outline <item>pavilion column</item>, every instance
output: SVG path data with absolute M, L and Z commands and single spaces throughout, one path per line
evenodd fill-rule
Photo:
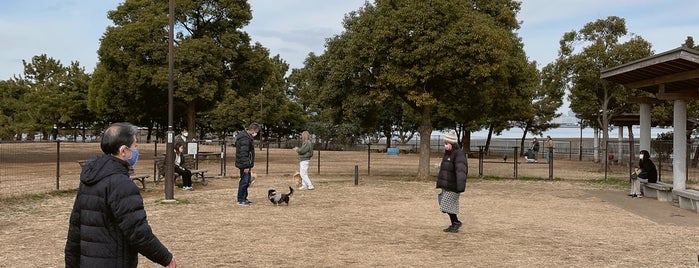
M 617 163 L 621 164 L 622 163 L 623 155 L 622 145 L 624 144 L 623 141 L 623 130 L 624 126 L 620 125 L 619 127 L 618 125 L 618 147 L 617 158 Z
M 687 151 L 687 139 L 686 135 L 687 113 L 687 105 L 685 100 L 677 99 L 679 100 L 674 100 L 673 117 L 673 189 L 686 189 Z
M 640 135 L 640 150 L 646 150 L 651 152 L 651 103 L 640 103 Z

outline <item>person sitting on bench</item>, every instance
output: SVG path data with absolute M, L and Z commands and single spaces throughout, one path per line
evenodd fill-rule
M 632 184 L 631 192 L 628 196 L 634 198 L 638 198 L 643 197 L 641 190 L 641 183 L 657 183 L 657 171 L 656 167 L 651 159 L 649 152 L 646 150 L 641 150 L 639 156 L 639 165 L 634 172 L 636 176 L 635 180 L 632 173 L 631 185 Z
M 192 186 L 192 172 L 188 169 L 184 167 L 185 161 L 183 154 L 184 148 L 184 143 L 177 143 L 175 149 L 175 159 L 174 172 L 182 176 L 183 185 L 182 190 L 189 191 L 194 190 Z
M 536 158 L 536 156 L 532 149 L 528 149 L 526 153 L 525 151 L 524 157 L 527 162 L 531 163 L 538 162 Z

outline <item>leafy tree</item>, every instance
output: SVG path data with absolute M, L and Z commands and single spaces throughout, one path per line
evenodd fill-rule
M 418 178 L 424 179 L 428 178 L 430 138 L 433 128 L 432 119 L 439 102 L 449 101 L 450 93 L 460 99 L 465 99 L 464 90 L 477 90 L 471 85 L 477 85 L 488 79 L 505 66 L 512 46 L 509 29 L 502 26 L 500 20 L 480 10 L 488 1 L 466 1 L 450 0 L 435 2 L 405 1 L 375 1 L 375 6 L 368 3 L 359 11 L 349 13 L 344 20 L 345 32 L 327 41 L 328 72 L 322 95 L 332 104 L 342 104 L 342 109 L 335 113 L 336 118 L 358 117 L 352 113 L 367 115 L 361 111 L 372 111 L 370 103 L 384 103 L 387 99 L 398 98 L 413 112 L 420 115 L 418 131 L 420 135 L 420 163 L 418 169 Z
M 615 66 L 651 55 L 651 44 L 639 36 L 631 35 L 626 42 L 621 43 L 620 39 L 626 37 L 627 31 L 624 18 L 611 16 L 604 19 L 600 19 L 586 24 L 581 30 L 568 32 L 564 34 L 560 42 L 559 58 L 552 65 L 558 65 L 554 67 L 561 71 L 561 78 L 570 92 L 571 109 L 584 120 L 592 123 L 594 127 L 601 129 L 603 133 L 602 147 L 606 146 L 608 138 L 609 119 L 616 114 L 632 111 L 634 107 L 627 102 L 628 93 L 622 86 L 600 79 L 601 70 Z
M 359 129 L 354 123 L 350 123 L 346 109 L 352 106 L 348 104 L 357 104 L 357 101 L 346 101 L 351 93 L 346 89 L 348 84 L 340 80 L 331 79 L 335 74 L 330 71 L 332 65 L 331 54 L 327 53 L 320 56 L 310 53 L 306 60 L 303 68 L 293 70 L 289 78 L 290 83 L 289 94 L 301 107 L 308 120 L 306 128 L 318 138 L 326 149 L 331 142 L 343 143 L 360 136 Z
M 18 86 L 23 88 L 18 104 L 13 106 L 17 109 L 18 116 L 14 119 L 23 121 L 14 126 L 21 126 L 17 130 L 23 132 L 40 130 L 43 134 L 44 139 L 48 139 L 48 131 L 55 125 L 73 128 L 78 125 L 89 126 L 94 120 L 94 116 L 86 110 L 86 95 L 90 78 L 84 71 L 77 62 L 72 62 L 68 68 L 64 66 L 58 61 L 43 54 L 32 58 L 31 62 L 23 61 L 24 69 L 24 74 L 16 79 L 14 86 Z
M 255 114 L 258 122 L 264 122 L 265 130 L 262 135 L 267 138 L 271 137 L 279 140 L 283 137 L 299 133 L 303 131 L 306 120 L 304 113 L 300 105 L 293 103 L 287 94 L 288 82 L 285 77 L 289 67 L 287 63 L 285 62 L 277 55 L 271 59 L 271 71 L 268 79 L 256 98 L 254 96 L 249 104 L 256 104 L 258 99 L 260 104 L 259 111 Z
M 217 115 L 221 112 L 208 113 L 221 100 L 233 95 L 248 97 L 263 85 L 270 70 L 268 52 L 260 44 L 250 45 L 250 36 L 240 30 L 247 25 L 252 17 L 249 4 L 243 0 L 185 0 L 176 2 L 175 11 L 176 46 L 175 51 L 175 103 L 176 117 L 186 119 L 176 121 L 190 129 L 196 129 L 196 114 Z M 109 12 L 108 16 L 114 23 L 104 34 L 98 53 L 100 59 L 91 88 L 90 108 L 109 119 L 134 121 L 139 124 L 155 124 L 165 127 L 167 115 L 168 66 L 167 62 L 168 32 L 167 1 L 126 0 L 115 10 Z M 216 120 L 208 119 L 209 123 Z
M 19 120 L 20 111 L 26 110 L 26 104 L 22 102 L 22 96 L 26 94 L 28 88 L 20 86 L 17 81 L 12 79 L 5 81 L 0 81 L 0 139 L 12 139 L 26 129 L 22 125 L 23 120 Z

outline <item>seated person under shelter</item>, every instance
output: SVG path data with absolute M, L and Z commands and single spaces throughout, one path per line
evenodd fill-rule
M 641 183 L 657 183 L 657 170 L 655 165 L 651 159 L 650 154 L 647 150 L 641 150 L 639 156 L 639 165 L 634 171 L 631 175 L 631 191 L 628 196 L 634 198 L 638 198 L 643 197 L 641 190 Z

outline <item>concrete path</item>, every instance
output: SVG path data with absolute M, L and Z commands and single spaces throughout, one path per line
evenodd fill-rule
M 699 227 L 699 214 L 693 211 L 677 207 L 668 202 L 662 202 L 652 198 L 631 198 L 626 196 L 626 192 L 607 190 L 589 190 L 589 194 L 598 198 L 602 201 L 613 205 L 662 225 L 669 225 L 693 227 Z

